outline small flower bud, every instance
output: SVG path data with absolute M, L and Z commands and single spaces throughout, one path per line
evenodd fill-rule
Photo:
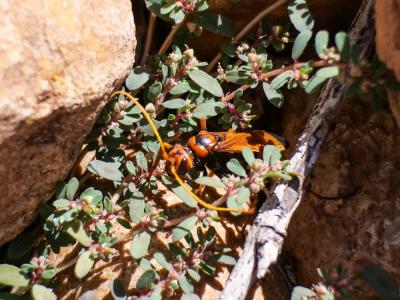
M 250 184 L 250 189 L 252 193 L 258 193 L 260 190 L 260 186 L 255 183 L 251 183 L 253 184 Z
M 146 112 L 148 112 L 150 114 L 154 114 L 155 112 L 155 107 L 153 103 L 148 103 L 145 107 Z
M 185 56 L 189 58 L 193 58 L 194 57 L 194 53 L 193 49 L 188 49 L 184 51 L 183 54 Z

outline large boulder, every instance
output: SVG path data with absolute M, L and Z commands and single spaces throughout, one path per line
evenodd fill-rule
M 376 48 L 379 58 L 392 70 L 393 70 L 398 80 L 400 80 L 400 46 L 399 41 L 400 19 L 400 4 L 398 0 L 380 0 L 375 2 L 376 22 Z
M 113 0 L 105 2 L 93 0 L 77 1 L 42 0 L 20 1 L 5 0 L 0 2 L 0 187 L 1 191 L 0 206 L 0 244 L 8 241 L 24 229 L 35 218 L 37 205 L 51 196 L 56 182 L 65 178 L 81 148 L 85 135 L 89 132 L 99 112 L 104 105 L 113 89 L 121 83 L 133 65 L 136 42 L 131 0 Z

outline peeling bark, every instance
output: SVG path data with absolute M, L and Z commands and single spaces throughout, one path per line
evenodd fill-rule
M 334 79 L 330 79 L 327 83 L 320 95 L 317 103 L 304 131 L 300 137 L 294 153 L 290 161 L 289 170 L 298 174 L 297 178 L 288 183 L 281 183 L 276 186 L 269 197 L 261 208 L 247 237 L 244 249 L 226 284 L 224 289 L 218 300 L 234 300 L 245 299 L 248 292 L 255 280 L 263 278 L 269 270 L 271 266 L 275 264 L 281 251 L 284 240 L 290 220 L 304 195 L 305 182 L 316 162 L 322 145 L 326 137 L 330 127 L 339 112 L 345 91 L 345 86 Z M 359 45 L 361 52 L 360 58 L 367 58 L 373 50 L 373 43 L 374 39 L 373 0 L 364 0 L 364 1 L 352 26 L 350 37 L 353 43 Z

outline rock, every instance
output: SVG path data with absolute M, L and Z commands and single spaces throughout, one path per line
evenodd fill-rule
M 84 137 L 90 130 L 99 112 L 107 100 L 111 91 L 120 84 L 128 73 L 133 64 L 136 43 L 131 0 L 115 0 L 104 3 L 95 0 L 81 1 L 38 0 L 24 1 L 3 0 L 0 4 L 0 155 L 0 184 L 2 195 L 0 202 L 0 244 L 8 241 L 30 224 L 36 215 L 35 210 L 40 202 L 46 200 L 51 196 L 56 182 L 66 177 L 71 166 L 80 150 Z
M 399 40 L 400 20 L 400 6 L 398 0 L 381 0 L 375 2 L 376 24 L 376 49 L 379 57 L 394 73 L 398 80 L 400 80 L 400 45 L 398 41 Z
M 397 211 L 400 207 L 400 180 L 397 176 L 400 158 L 400 131 L 397 127 L 393 115 L 388 111 L 373 112 L 369 103 L 354 99 L 348 99 L 345 103 L 336 124 L 328 136 L 310 180 L 309 190 L 293 217 L 290 224 L 285 242 L 284 251 L 295 258 L 297 267 L 296 277 L 299 285 L 309 286 L 320 281 L 316 269 L 321 266 L 333 275 L 336 265 L 341 265 L 348 270 L 348 274 L 354 274 L 368 263 L 376 264 L 392 274 L 396 280 L 400 280 L 400 261 L 398 253 L 400 248 L 398 230 L 400 222 Z M 369 299 L 370 293 L 354 299 Z M 299 112 L 293 111 L 293 117 Z

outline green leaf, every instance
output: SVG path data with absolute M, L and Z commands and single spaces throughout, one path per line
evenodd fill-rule
M 122 181 L 123 177 L 124 177 L 122 173 L 119 169 L 122 163 L 118 162 L 107 162 L 99 160 L 94 160 L 88 165 L 87 169 L 91 172 L 103 178 L 108 179 L 114 181 Z
M 153 255 L 156 260 L 162 267 L 168 271 L 170 271 L 172 267 L 172 265 L 170 264 L 162 253 L 156 253 Z
M 143 153 L 143 152 L 140 151 L 136 153 L 136 160 L 137 164 L 142 170 L 147 172 L 148 170 L 148 164 L 147 159 Z
M 209 6 L 206 0 L 202 0 L 198 2 L 197 1 L 196 11 L 199 12 L 207 10 L 209 7 Z
M 138 66 L 140 67 L 135 67 L 130 73 L 127 78 L 125 83 L 126 87 L 130 90 L 134 90 L 138 89 L 144 85 L 149 79 L 150 78 L 150 74 L 146 68 L 142 67 Z
M 122 226 L 127 229 L 132 229 L 132 227 L 129 221 L 123 218 L 118 218 L 116 219 L 118 223 Z
M 177 226 L 173 229 L 172 234 L 172 240 L 174 241 L 178 241 L 184 237 L 191 232 L 191 231 L 196 225 L 198 221 L 198 217 L 196 216 L 193 216 L 189 217 L 183 221 Z
M 9 286 L 20 287 L 27 287 L 29 284 L 30 280 L 23 274 L 22 275 L 21 269 L 15 266 L 7 264 L 1 264 L 0 267 L 0 284 Z
M 41 279 L 45 280 L 49 280 L 53 278 L 56 274 L 56 270 L 54 269 L 46 269 L 46 271 L 45 269 L 41 275 Z
M 317 55 L 321 58 L 323 58 L 325 55 L 325 51 L 328 47 L 329 37 L 329 35 L 328 31 L 323 30 L 325 31 L 320 31 L 316 34 L 315 41 L 315 47 Z
M 76 221 L 68 224 L 68 226 L 65 231 L 73 238 L 77 241 L 82 245 L 86 247 L 92 246 L 91 245 L 93 241 L 84 229 L 83 225 L 81 221 Z
M 288 6 L 288 10 L 289 16 L 290 19 L 295 28 L 300 32 L 304 31 L 305 30 L 312 30 L 314 25 L 314 21 L 312 16 L 308 8 L 305 0 L 292 0 Z
M 121 281 L 117 279 L 114 280 L 110 282 L 110 287 L 112 298 L 115 300 L 126 300 L 128 295 L 127 294 Z
M 137 223 L 139 223 L 144 215 L 145 202 L 144 199 L 140 199 L 132 198 L 129 202 L 129 214 L 132 222 Z
M 79 187 L 79 182 L 77 178 L 73 177 L 68 183 L 67 186 L 66 195 L 67 199 L 72 200 L 74 198 L 75 194 L 77 191 Z
M 192 269 L 188 269 L 187 272 L 191 279 L 192 279 L 196 282 L 199 282 L 201 279 L 201 275 L 200 277 L 199 273 Z
M 227 207 L 229 208 L 242 209 L 243 207 L 243 205 L 240 205 L 237 201 L 237 195 L 232 195 L 234 196 L 229 196 L 227 200 Z M 239 211 L 233 211 L 229 213 L 234 216 L 238 216 L 242 213 Z
M 172 3 L 167 3 L 162 6 L 160 10 L 160 13 L 165 15 L 166 14 L 170 13 L 176 6 L 176 3 L 174 2 Z
M 180 277 L 179 276 L 178 280 L 180 287 L 184 293 L 193 293 L 194 289 L 193 286 L 187 278 L 184 275 Z
M 210 187 L 226 189 L 226 187 L 219 178 L 203 176 L 203 177 L 198 178 L 194 181 L 197 183 L 201 185 L 212 186 Z
M 76 264 L 75 265 L 74 272 L 77 278 L 81 279 L 87 275 L 90 272 L 94 265 L 95 261 L 92 257 L 92 253 L 89 251 L 84 251 L 79 257 Z
M 249 147 L 245 147 L 242 151 L 242 154 L 245 160 L 248 165 L 251 165 L 255 159 L 254 153 L 253 153 Z
M 305 299 L 314 298 L 316 295 L 313 291 L 307 288 L 299 286 L 296 286 L 293 291 L 291 296 L 291 300 L 301 300 Z
M 149 299 L 150 300 L 162 300 L 162 294 L 164 290 L 163 289 L 160 284 L 156 286 L 153 290 Z
M 233 173 L 239 176 L 246 177 L 246 173 L 245 170 L 237 159 L 231 159 L 227 164 L 227 168 Z
M 78 299 L 79 300 L 96 300 L 96 290 L 89 290 L 87 291 L 82 294 L 81 295 Z
M 361 278 L 381 297 L 385 300 L 394 300 L 399 299 L 399 288 L 396 282 L 392 276 L 387 272 L 378 266 L 370 264 L 364 267 L 360 275 Z
M 64 182 L 57 182 L 55 189 L 55 199 L 63 198 L 67 198 L 66 197 L 67 184 Z
M 237 202 L 240 207 L 241 207 L 246 203 L 248 202 L 250 198 L 250 193 L 251 195 L 249 188 L 247 188 L 243 187 L 239 192 L 237 196 L 236 202 Z
M 266 83 L 268 82 L 263 82 L 263 89 L 266 96 L 269 101 L 275 106 L 279 108 L 282 107 L 283 103 L 284 102 L 283 95 L 279 90 L 275 90 L 271 88 L 270 84 Z
M 224 95 L 221 87 L 217 80 L 201 70 L 193 70 L 193 71 L 189 73 L 189 77 L 197 84 L 202 88 L 207 91 L 213 95 L 218 97 L 222 97 Z
M 178 109 L 184 107 L 186 105 L 186 101 L 182 99 L 171 99 L 173 100 L 164 101 L 162 104 L 162 106 L 168 109 Z
M 221 46 L 219 46 L 222 52 L 226 54 L 227 56 L 232 58 L 236 56 L 236 50 L 234 46 L 230 43 L 226 42 L 223 43 L 219 45 Z
M 143 269 L 145 271 L 149 270 L 153 270 L 153 267 L 149 260 L 145 259 L 147 258 L 142 258 L 140 261 L 139 265 L 141 269 Z
M 51 290 L 44 286 L 42 285 L 36 284 L 32 287 L 31 292 L 32 298 L 35 300 L 57 300 L 57 297 Z
M 191 294 L 193 293 L 189 294 L 183 294 L 180 300 L 201 300 L 199 296 L 195 294 Z
M 139 233 L 135 235 L 135 236 L 131 242 L 130 247 L 130 252 L 131 256 L 135 259 L 139 259 L 147 255 L 151 239 L 151 235 L 147 232 L 143 231 Z
M 222 102 L 206 102 L 208 103 L 203 103 L 197 106 L 195 110 L 193 112 L 193 116 L 199 119 L 204 118 L 209 118 L 217 115 L 221 112 L 224 105 Z
M 177 85 L 172 88 L 170 92 L 171 95 L 180 95 L 185 93 L 191 90 L 191 88 L 189 82 L 185 81 L 179 81 Z M 169 106 L 168 108 L 170 108 Z
M 235 265 L 236 263 L 236 262 L 235 258 L 234 258 L 230 256 L 224 255 L 220 255 L 222 256 L 218 257 L 217 262 L 227 265 Z
M 113 210 L 113 204 L 110 198 L 106 196 L 103 201 L 104 209 L 108 212 L 112 212 Z
M 286 84 L 293 76 L 293 72 L 291 71 L 285 71 L 276 77 L 272 80 L 270 85 L 271 89 L 275 90 L 280 88 Z
M 156 274 L 154 270 L 149 270 L 147 271 L 146 271 L 141 275 L 136 284 L 136 288 L 141 289 L 150 289 L 152 285 L 156 278 Z
M 158 82 L 154 82 L 149 88 L 147 95 L 149 99 L 150 100 L 154 100 L 159 96 L 162 91 L 162 85 L 161 83 L 157 81 Z
M 320 87 L 322 86 L 326 79 L 318 76 L 314 75 L 308 82 L 305 88 L 305 92 L 309 94 L 313 93 L 319 90 Z
M 101 203 L 103 196 L 101 191 L 97 190 L 96 191 L 93 187 L 89 187 L 82 192 L 79 197 L 81 200 L 85 200 L 86 202 L 94 205 L 98 205 Z
M 228 18 L 218 14 L 206 13 L 202 13 L 204 14 L 194 16 L 193 21 L 207 30 L 217 34 L 229 37 L 231 37 L 234 35 L 235 31 L 233 22 Z
M 338 32 L 335 37 L 335 43 L 338 50 L 338 51 L 344 60 L 348 60 L 350 57 L 350 41 L 347 33 L 343 32 Z
M 298 59 L 303 53 L 308 43 L 312 36 L 312 32 L 309 30 L 304 30 L 299 33 L 294 42 L 292 50 L 292 59 Z
M 316 76 L 320 77 L 321 78 L 325 78 L 325 79 L 338 76 L 340 72 L 339 67 L 335 66 L 328 66 L 330 67 L 325 67 L 320 69 L 316 72 Z
M 190 195 L 172 178 L 166 175 L 162 176 L 162 180 L 166 187 L 169 189 L 181 199 L 184 203 L 190 207 L 196 207 L 197 205 L 197 201 Z M 187 184 L 186 186 L 190 189 L 191 189 Z
M 269 166 L 271 166 L 281 159 L 281 154 L 280 150 L 276 147 L 272 145 L 265 145 L 263 151 L 263 158 L 264 162 L 268 163 Z

